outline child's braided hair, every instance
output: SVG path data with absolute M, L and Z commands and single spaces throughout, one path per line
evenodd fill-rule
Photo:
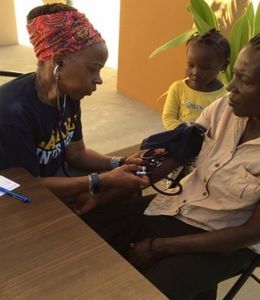
M 216 53 L 221 60 L 223 64 L 223 69 L 224 69 L 228 66 L 230 59 L 230 46 L 228 41 L 219 31 L 214 28 L 201 35 L 200 34 L 196 34 L 190 37 L 186 44 L 188 46 L 186 47 L 201 45 L 209 46 L 214 48 L 216 52 Z

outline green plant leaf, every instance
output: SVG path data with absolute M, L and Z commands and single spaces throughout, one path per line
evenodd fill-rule
M 202 20 L 207 24 L 208 24 L 210 28 L 214 28 L 219 29 L 219 25 L 216 17 L 214 13 L 208 4 L 203 0 L 190 0 L 189 4 L 188 5 L 188 10 L 190 10 L 196 19 L 198 17 Z M 192 12 L 191 10 L 192 8 Z M 196 14 L 196 18 L 195 16 Z
M 247 8 L 245 12 L 245 18 L 248 20 L 249 24 L 249 40 L 253 35 L 254 21 L 255 17 L 254 14 L 254 10 L 252 2 L 250 2 L 247 7 Z
M 248 18 L 247 10 L 241 17 L 237 19 L 237 20 L 232 27 L 231 30 L 229 39 L 231 47 L 231 51 L 230 64 L 227 73 L 229 73 L 230 78 L 232 78 L 232 72 L 234 64 L 238 54 L 240 51 L 249 40 L 251 36 L 251 27 Z
M 196 11 L 192 5 L 188 5 L 187 10 L 191 13 L 195 24 L 198 32 L 200 33 L 198 34 L 202 34 L 213 28 L 212 26 L 211 26 L 207 23 L 198 15 Z
M 190 30 L 183 33 L 171 40 L 161 46 L 153 51 L 150 55 L 149 58 L 150 58 L 156 55 L 173 47 L 175 47 L 184 43 L 194 34 L 197 32 L 197 29 L 195 28 L 190 29 Z
M 260 3 L 258 6 L 254 16 L 254 12 L 252 2 L 250 2 L 246 7 L 245 13 L 239 18 L 235 21 L 230 31 L 229 40 L 231 48 L 231 54 L 230 63 L 226 71 L 226 72 L 219 74 L 224 84 L 227 84 L 232 79 L 233 67 L 238 54 L 240 51 L 253 35 L 260 33 Z M 150 56 L 150 58 L 162 52 L 171 48 L 182 44 L 188 40 L 193 34 L 197 32 L 200 34 L 202 34 L 213 28 L 215 28 L 219 30 L 220 26 L 214 13 L 212 10 L 204 0 L 190 0 L 188 3 L 187 9 L 191 14 L 194 21 L 194 28 L 179 35 L 153 51 Z
M 252 35 L 253 36 L 259 33 L 260 33 L 260 2 L 257 7 L 256 14 L 255 12 L 254 25 L 254 29 Z

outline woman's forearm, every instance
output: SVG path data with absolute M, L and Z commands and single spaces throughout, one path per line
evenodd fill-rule
M 238 226 L 240 227 L 227 228 L 219 230 L 208 232 L 196 234 L 177 237 L 171 238 L 164 238 L 155 240 L 153 245 L 155 249 L 157 249 L 158 253 L 164 253 L 168 255 L 173 255 L 187 253 L 208 253 L 225 252 L 235 250 L 241 248 L 247 247 L 256 243 L 260 242 L 260 236 L 259 232 L 250 230 L 247 226 Z

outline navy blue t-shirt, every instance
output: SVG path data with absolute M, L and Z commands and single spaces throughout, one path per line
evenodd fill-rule
M 80 102 L 67 98 L 64 111 L 61 116 L 57 108 L 44 103 L 38 99 L 35 87 L 35 73 L 29 73 L 0 86 L 0 170 L 12 167 L 22 167 L 28 170 L 34 176 L 51 176 L 55 174 L 62 164 L 64 148 L 72 141 L 76 141 L 82 139 L 82 131 L 80 117 Z

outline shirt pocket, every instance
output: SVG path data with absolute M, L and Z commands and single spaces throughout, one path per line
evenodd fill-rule
M 241 199 L 246 200 L 248 205 L 251 204 L 255 203 L 256 201 L 260 200 L 260 177 L 257 177 L 252 174 L 248 171 L 246 169 L 243 165 L 241 165 L 236 173 L 229 178 L 228 181 L 229 181 L 228 188 L 229 192 L 234 196 L 239 199 Z
M 204 140 L 202 146 L 202 147 L 198 156 L 197 162 L 196 165 L 205 164 L 205 158 L 207 158 L 208 154 L 214 146 L 215 142 L 215 141 L 210 135 L 210 131 L 208 130 L 205 134 Z

